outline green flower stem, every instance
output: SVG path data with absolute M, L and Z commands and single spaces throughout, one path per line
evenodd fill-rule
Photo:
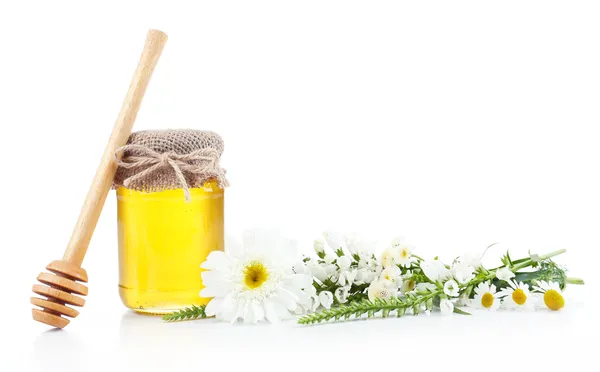
M 364 300 L 359 302 L 355 302 L 348 305 L 344 305 L 315 313 L 306 315 L 298 319 L 298 323 L 306 325 L 311 324 L 325 322 L 332 320 L 338 320 L 342 318 L 347 319 L 354 315 L 355 319 L 365 314 L 370 318 L 380 311 L 382 312 L 382 317 L 387 317 L 391 311 L 397 311 L 397 317 L 402 316 L 407 309 L 419 307 L 423 303 L 438 296 L 443 293 L 443 290 L 437 290 L 421 296 L 414 296 L 403 299 L 399 297 L 393 297 L 388 299 Z
M 167 322 L 172 322 L 188 320 L 192 320 L 200 318 L 206 318 L 207 316 L 205 310 L 207 306 L 203 305 L 200 306 L 192 305 L 192 307 L 186 308 L 167 314 L 163 315 L 163 320 Z
M 513 272 L 517 272 L 519 270 L 532 265 L 535 261 L 534 261 L 530 258 L 523 262 L 514 266 L 512 269 Z M 543 261 L 553 257 L 557 256 L 566 252 L 566 249 L 562 249 L 549 253 L 545 255 L 539 256 L 540 261 Z
M 585 283 L 583 279 L 570 277 L 566 279 L 566 283 L 570 284 L 579 285 L 584 285 Z

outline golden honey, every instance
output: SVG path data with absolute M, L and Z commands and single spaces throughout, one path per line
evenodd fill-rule
M 147 193 L 121 187 L 117 188 L 119 255 L 119 271 L 120 275 L 119 288 L 120 296 L 125 306 L 137 312 L 161 314 L 192 305 L 206 304 L 209 300 L 200 298 L 199 291 L 203 288 L 201 278 L 200 266 L 210 252 L 216 250 L 223 250 L 224 218 L 224 194 L 217 182 L 206 182 L 203 188 L 190 188 L 191 202 L 185 202 L 183 190 L 178 189 Z

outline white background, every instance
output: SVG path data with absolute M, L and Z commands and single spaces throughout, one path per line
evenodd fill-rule
M 316 370 L 347 367 L 395 370 L 505 370 L 587 368 L 596 334 L 597 261 L 600 244 L 600 181 L 598 177 L 600 100 L 600 4 L 592 1 L 439 1 L 318 1 L 292 1 L 97 2 L 2 2 L 0 6 L 0 156 L 0 232 L 3 329 L 0 333 L 0 371 L 27 370 L 224 370 Z M 312 239 L 330 226 L 388 240 L 399 233 L 408 237 L 421 256 L 449 259 L 466 251 L 481 251 L 490 243 L 501 243 L 489 254 L 490 262 L 508 248 L 516 255 L 566 248 L 570 251 L 557 260 L 586 281 L 586 287 L 567 290 L 567 307 L 560 312 L 478 314 L 472 317 L 423 317 L 371 321 L 303 328 L 291 322 L 278 326 L 231 326 L 210 320 L 166 325 L 158 318 L 138 316 L 126 310 L 119 301 L 115 197 L 111 191 L 84 264 L 90 278 L 90 294 L 80 316 L 63 331 L 52 331 L 30 319 L 30 288 L 45 265 L 62 254 L 135 68 L 147 29 L 163 29 L 170 37 L 147 93 L 134 129 L 171 128 L 211 129 L 223 135 L 227 147 L 223 160 L 232 185 L 226 192 L 226 230 L 232 234 L 255 226 L 281 227 L 310 253 Z

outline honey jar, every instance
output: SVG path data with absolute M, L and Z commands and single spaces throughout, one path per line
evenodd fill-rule
M 156 314 L 162 314 L 193 305 L 204 305 L 209 301 L 199 296 L 202 286 L 200 266 L 211 251 L 224 249 L 224 187 L 228 184 L 218 162 L 223 148 L 222 139 L 212 132 L 172 131 L 147 131 L 132 134 L 127 145 L 118 151 L 117 158 L 118 169 L 114 185 L 117 191 L 118 234 L 119 248 L 119 294 L 125 306 L 137 312 Z

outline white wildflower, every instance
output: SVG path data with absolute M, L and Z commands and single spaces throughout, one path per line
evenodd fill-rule
M 511 278 L 514 278 L 515 276 L 514 272 L 512 272 L 508 267 L 504 267 L 499 269 L 496 271 L 496 277 L 501 280 L 503 280 L 509 282 Z
M 366 268 L 362 268 L 357 270 L 357 275 L 355 281 L 356 284 L 368 284 L 372 282 L 375 279 L 376 275 L 375 271 Z
M 319 238 L 314 241 L 314 250 L 319 257 L 321 257 L 323 256 L 325 252 L 324 247 L 325 242 L 324 241 L 322 238 Z
M 380 281 L 382 281 L 391 286 L 397 288 L 402 284 L 402 281 L 400 277 L 401 273 L 400 269 L 396 266 L 392 266 L 392 267 L 387 268 L 382 271 L 380 277 Z
M 392 248 L 388 248 L 382 253 L 381 258 L 381 265 L 385 268 L 389 268 L 396 265 L 396 263 L 399 259 L 399 250 L 394 247 L 390 247 Z
M 321 282 L 324 282 L 329 276 L 324 266 L 320 264 L 310 261 L 308 267 L 311 273 L 315 278 Z
M 376 299 L 385 299 L 389 298 L 396 293 L 385 283 L 381 281 L 376 280 L 371 283 L 368 289 L 368 298 L 372 301 Z
M 454 277 L 458 283 L 462 284 L 466 284 L 476 277 L 474 273 L 475 270 L 473 266 L 467 265 L 462 263 L 458 263 L 453 266 L 452 271 Z
M 341 270 L 345 270 L 349 269 L 352 263 L 352 259 L 350 257 L 343 255 L 345 256 L 342 256 L 337 259 L 337 263 L 339 267 Z
M 339 287 L 335 290 L 334 295 L 338 302 L 343 304 L 343 303 L 347 302 L 347 300 L 349 293 L 349 287 Z
M 440 308 L 442 315 L 452 315 L 453 311 L 454 311 L 454 307 L 453 303 L 449 300 L 444 298 L 440 300 Z
M 333 251 L 344 250 L 345 246 L 345 244 L 344 240 L 342 236 L 333 231 L 325 231 L 322 235 L 326 241 L 329 246 Z
M 434 282 L 443 280 L 449 276 L 450 272 L 440 260 L 425 260 L 420 263 L 420 266 L 423 272 L 430 280 Z
M 333 294 L 329 291 L 322 291 L 318 296 L 320 304 L 326 309 L 329 309 L 333 303 Z
M 419 292 L 429 292 L 434 291 L 438 288 L 437 287 L 435 284 L 429 283 L 418 283 L 416 286 L 416 290 Z
M 392 246 L 394 250 L 395 256 L 394 255 L 395 264 L 400 265 L 405 267 L 409 267 L 413 261 L 411 254 L 413 250 L 413 247 L 405 243 L 402 238 L 397 238 L 392 242 Z
M 449 296 L 452 297 L 458 297 L 459 293 L 459 286 L 457 282 L 453 280 L 448 280 L 444 285 L 444 293 Z

